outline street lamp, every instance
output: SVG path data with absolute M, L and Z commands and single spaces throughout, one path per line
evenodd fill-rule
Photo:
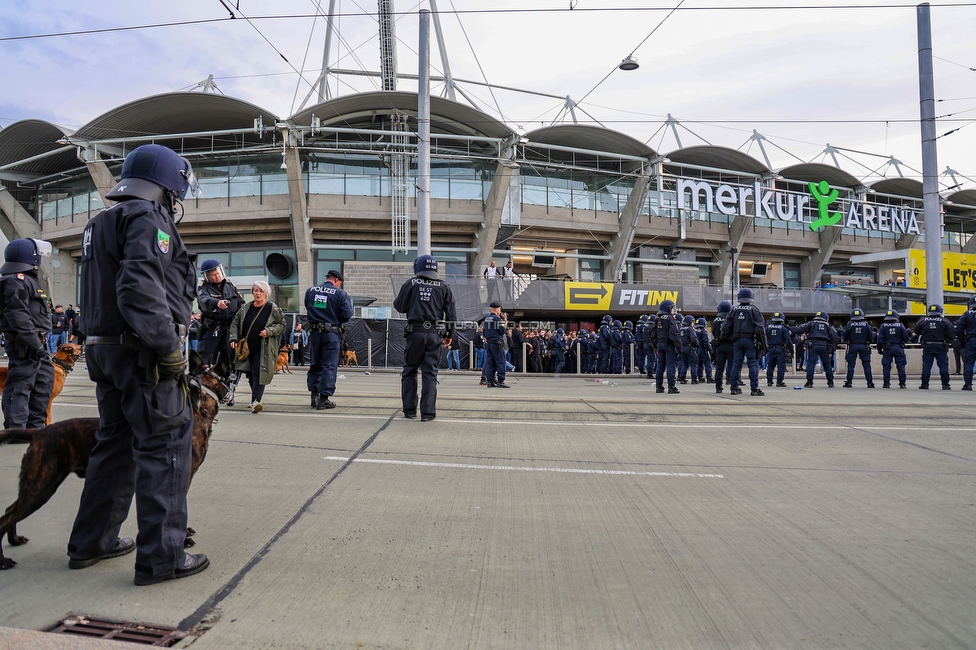
M 639 65 L 636 59 L 631 54 L 624 58 L 618 66 L 619 69 L 625 71 L 632 71 L 638 69 Z

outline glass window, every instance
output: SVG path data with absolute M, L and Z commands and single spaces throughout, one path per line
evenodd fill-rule
M 580 280 L 585 281 L 602 281 L 603 273 L 603 260 L 584 259 L 580 259 Z

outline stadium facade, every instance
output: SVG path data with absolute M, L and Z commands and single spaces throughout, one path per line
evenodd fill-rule
M 433 249 L 473 315 L 494 295 L 520 314 L 578 322 L 606 312 L 648 313 L 662 296 L 678 292 L 686 311 L 706 313 L 738 283 L 759 288 L 762 305 L 800 315 L 822 309 L 843 309 L 872 295 L 814 290 L 821 284 L 850 282 L 877 287 L 912 283 L 913 266 L 907 250 L 924 248 L 922 183 L 906 178 L 885 179 L 866 185 L 840 167 L 810 163 L 777 169 L 737 150 L 700 145 L 662 153 L 623 133 L 593 126 L 560 124 L 524 133 L 468 106 L 434 96 L 431 103 L 431 236 Z M 416 254 L 407 216 L 416 214 L 417 94 L 404 92 L 370 92 L 331 99 L 286 118 L 241 100 L 209 93 L 173 93 L 144 98 L 111 110 L 73 132 L 41 120 L 21 120 L 0 131 L 0 226 L 7 237 L 43 237 L 59 250 L 44 275 L 59 303 L 75 302 L 82 227 L 106 202 L 104 195 L 115 184 L 125 153 L 146 142 L 164 143 L 191 160 L 205 195 L 187 202 L 179 229 L 191 252 L 220 259 L 239 284 L 256 277 L 268 278 L 283 309 L 299 311 L 302 291 L 332 268 L 344 270 L 349 292 L 361 298 L 362 315 L 389 314 L 394 288 Z M 942 195 L 943 251 L 956 254 L 976 254 L 976 190 L 962 190 Z M 498 288 L 481 276 L 493 258 L 500 267 L 512 260 L 519 278 Z M 974 290 L 976 267 L 961 270 L 960 291 Z M 397 206 L 397 183 L 405 184 L 406 206 Z M 884 309 L 890 298 L 866 306 Z

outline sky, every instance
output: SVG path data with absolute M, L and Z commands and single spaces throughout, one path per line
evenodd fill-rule
M 738 149 L 763 160 L 752 131 L 760 133 L 774 168 L 807 161 L 833 163 L 823 152 L 828 144 L 838 149 L 841 166 L 862 180 L 899 175 L 887 158 L 898 159 L 903 176 L 921 179 L 916 4 L 892 1 L 678 0 L 436 0 L 453 77 L 574 99 L 579 123 L 599 124 L 637 138 L 664 154 L 680 147 L 671 130 L 663 126 L 669 113 L 677 122 L 681 147 L 708 143 Z M 115 107 L 150 95 L 192 89 L 212 74 L 220 91 L 286 117 L 298 111 L 321 69 L 326 29 L 327 0 L 169 0 L 165 2 L 4 0 L 0 32 L 0 128 L 22 119 L 44 119 L 73 130 Z M 939 171 L 951 166 L 962 189 L 976 189 L 976 53 L 971 44 L 976 28 L 976 2 L 931 2 Z M 335 0 L 337 33 L 330 56 L 333 68 L 379 71 L 376 0 Z M 528 131 L 571 117 L 562 113 L 566 100 L 461 83 L 478 107 L 517 129 Z M 396 2 L 399 72 L 417 74 L 418 10 L 431 6 L 425 0 Z M 378 79 L 343 74 L 332 78 L 330 89 L 339 95 L 377 89 Z M 617 64 L 631 53 L 641 64 L 636 71 L 618 71 Z M 443 72 L 436 41 L 431 47 L 432 75 Z M 416 91 L 416 82 L 402 79 L 397 89 Z M 195 23 L 132 29 L 167 23 Z

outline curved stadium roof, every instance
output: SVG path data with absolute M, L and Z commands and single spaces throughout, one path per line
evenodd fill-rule
M 62 151 L 14 167 L 11 171 L 32 175 L 43 176 L 80 166 L 74 147 L 62 145 L 57 142 L 66 134 L 70 135 L 71 131 L 46 121 L 35 119 L 29 119 L 13 123 L 0 131 L 0 167 L 57 150 Z

